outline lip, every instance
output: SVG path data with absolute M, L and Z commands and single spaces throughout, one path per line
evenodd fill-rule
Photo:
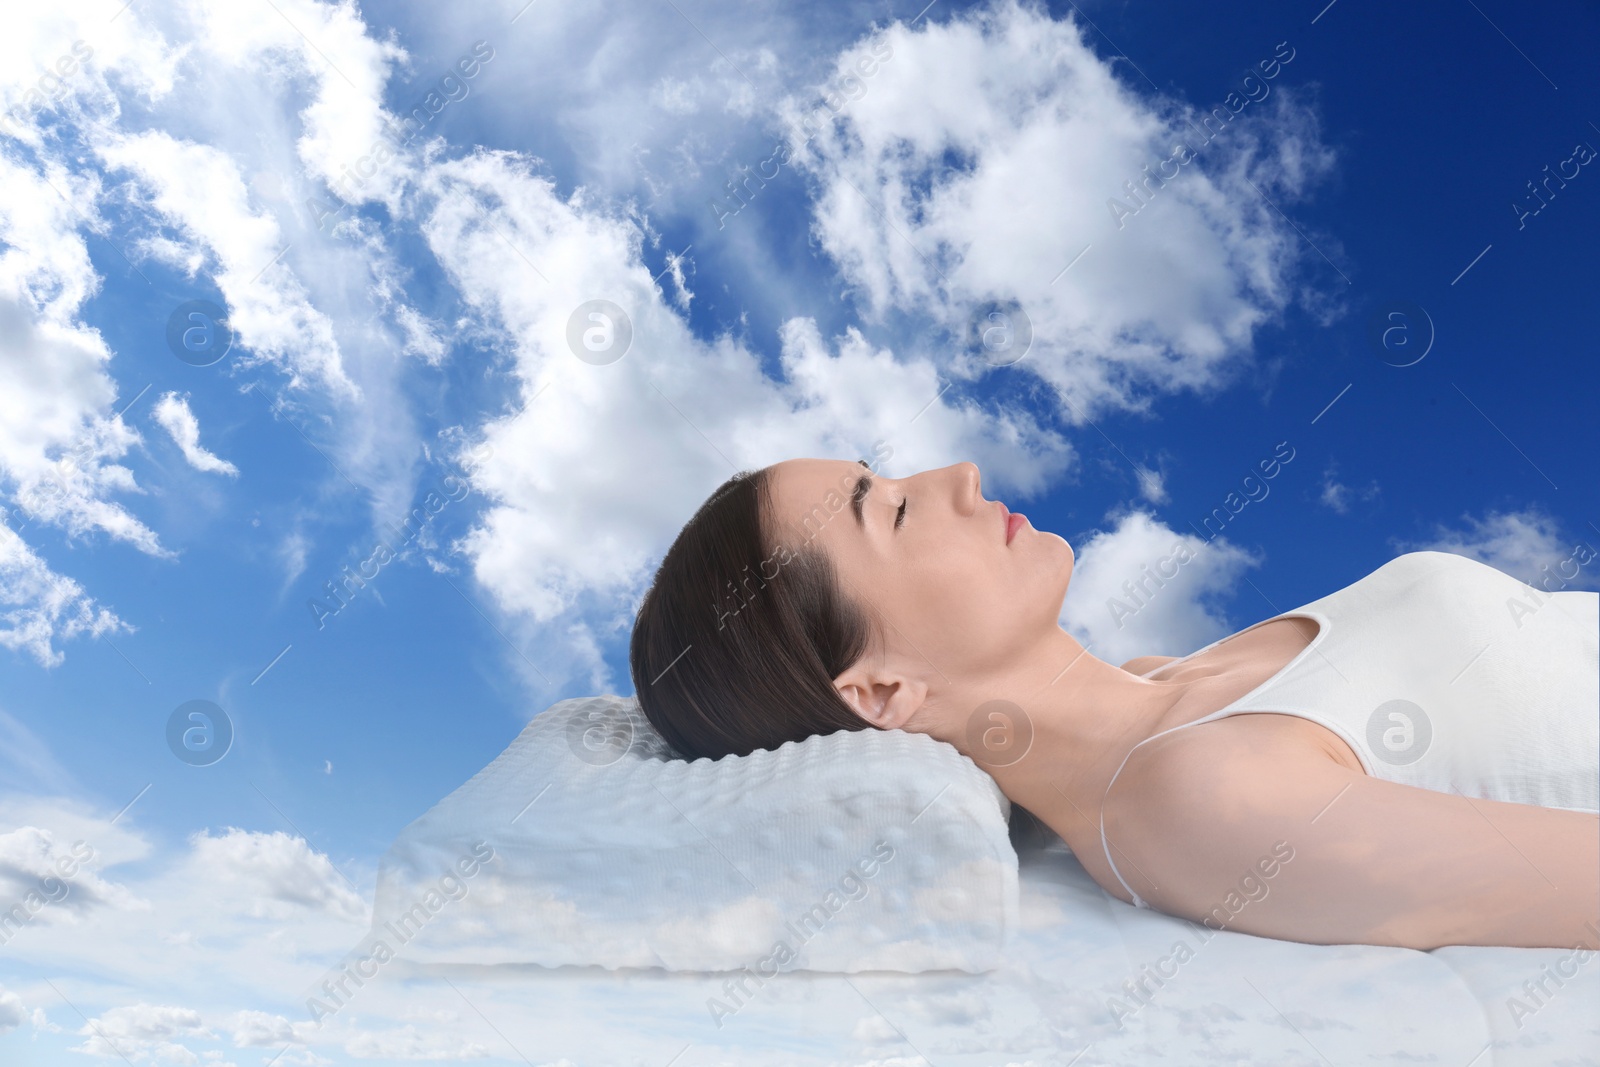
M 1006 520 L 1006 542 L 1008 546 L 1020 530 L 1029 523 L 1026 516 L 1020 513 L 1007 513 Z
M 1002 533 L 1005 545 L 1009 546 L 1021 529 L 1028 524 L 1026 516 L 1020 513 L 1013 513 L 1003 502 L 996 500 L 1002 521 Z

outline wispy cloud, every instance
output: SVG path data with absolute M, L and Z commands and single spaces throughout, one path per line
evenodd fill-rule
M 191 466 L 200 471 L 237 476 L 239 472 L 236 466 L 201 447 L 199 443 L 199 423 L 189 406 L 187 396 L 169 392 L 164 394 L 154 406 L 153 417 L 166 430 Z

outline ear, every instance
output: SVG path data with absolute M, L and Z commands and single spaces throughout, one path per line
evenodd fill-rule
M 834 684 L 842 699 L 864 720 L 882 729 L 901 728 L 926 701 L 928 688 L 926 683 L 917 678 L 898 673 L 877 670 L 858 664 L 848 669 L 835 679 Z

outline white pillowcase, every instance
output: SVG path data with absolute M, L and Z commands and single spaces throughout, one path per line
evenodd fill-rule
M 380 864 L 372 936 L 408 960 L 439 963 L 573 965 L 752 971 L 767 978 L 782 970 L 987 971 L 997 966 L 1018 921 L 1017 861 L 1008 833 L 1009 803 L 991 777 L 953 747 L 924 735 L 899 731 L 845 731 L 719 760 L 678 760 L 629 697 L 599 696 L 562 701 L 534 718 L 502 755 L 401 833 Z

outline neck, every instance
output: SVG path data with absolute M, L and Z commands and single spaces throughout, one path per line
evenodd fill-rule
M 1071 819 L 1087 823 L 1097 820 L 1101 801 L 1114 773 L 1134 746 L 1159 730 L 1187 689 L 1186 684 L 1146 680 L 1096 657 L 1066 632 L 1056 628 L 1022 656 L 1008 661 L 1002 674 L 977 684 L 954 684 L 927 707 L 930 734 L 955 746 L 991 775 L 1008 798 L 1035 813 L 1065 809 Z M 1053 827 L 1067 837 L 1067 828 Z

